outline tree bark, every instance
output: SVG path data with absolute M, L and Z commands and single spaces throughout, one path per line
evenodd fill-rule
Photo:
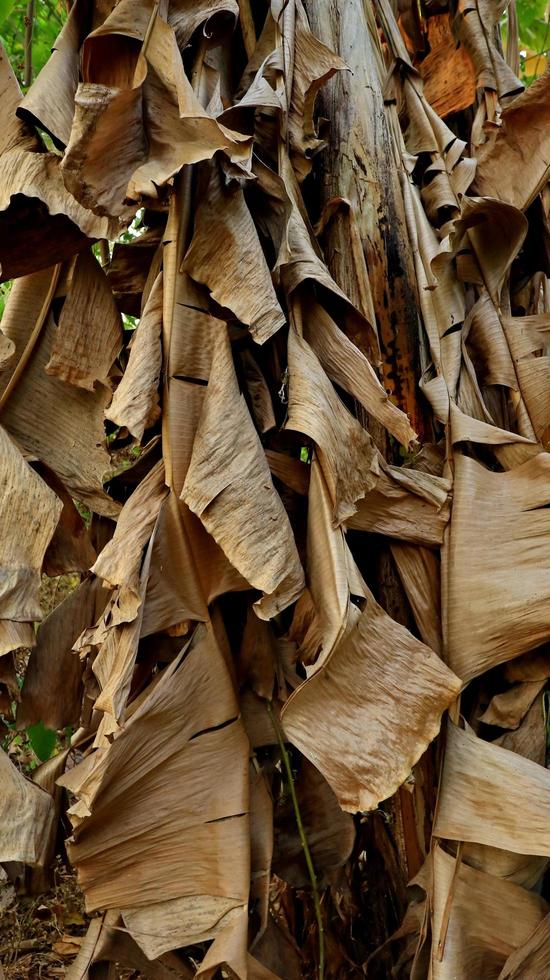
M 364 0 L 326 0 L 322 3 L 304 0 L 313 33 L 324 43 L 341 56 L 350 70 L 339 72 L 324 88 L 319 97 L 319 114 L 329 120 L 329 144 L 323 152 L 319 167 L 321 200 L 323 205 L 333 198 L 343 198 L 350 202 L 351 214 L 347 219 L 342 213 L 327 227 L 325 256 L 332 274 L 357 304 L 359 295 L 356 273 L 349 260 L 349 220 L 356 222 L 362 244 L 381 348 L 383 381 L 394 401 L 409 414 L 413 426 L 420 436 L 426 431 L 426 418 L 417 395 L 416 380 L 420 375 L 418 303 L 413 263 L 406 227 L 398 174 L 384 103 L 380 78 L 384 70 L 367 24 Z

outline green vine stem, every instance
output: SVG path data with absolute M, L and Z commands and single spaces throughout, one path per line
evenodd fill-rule
M 267 710 L 278 741 L 289 787 L 297 827 L 308 871 L 312 889 L 315 913 L 318 928 L 319 948 L 319 961 L 318 976 L 319 980 L 324 980 L 325 962 L 325 941 L 321 907 L 317 878 L 302 819 L 296 792 L 290 759 L 285 742 L 284 733 L 274 712 L 271 701 L 266 701 Z

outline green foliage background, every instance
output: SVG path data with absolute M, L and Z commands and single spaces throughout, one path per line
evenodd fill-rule
M 65 0 L 35 0 L 34 5 L 32 55 L 33 65 L 33 78 L 37 75 L 50 56 L 51 50 L 65 20 L 68 12 Z M 0 0 L 0 39 L 10 59 L 13 69 L 22 85 L 24 71 L 24 48 L 25 30 L 28 8 L 27 0 Z

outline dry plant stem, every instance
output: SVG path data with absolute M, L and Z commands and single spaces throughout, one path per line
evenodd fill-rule
M 30 358 L 47 317 L 53 299 L 56 291 L 62 264 L 58 264 L 52 271 L 52 276 L 49 288 L 40 312 L 25 348 L 10 380 L 0 399 L 0 411 L 4 408 L 6 403 L 16 386 Z
M 34 23 L 35 9 L 35 0 L 28 0 L 25 22 L 24 73 L 24 85 L 27 87 L 31 85 L 33 77 L 32 47 Z
M 250 4 L 250 0 L 239 0 L 239 15 L 244 45 L 248 59 L 252 58 L 256 45 L 257 41 L 254 22 Z
M 506 60 L 509 66 L 515 74 L 519 74 L 520 67 L 519 58 L 518 35 L 518 21 L 516 5 L 516 0 L 512 0 L 508 7 L 508 27 L 506 51 Z
M 288 782 L 297 827 L 311 883 L 319 938 L 319 957 L 318 976 L 319 980 L 324 980 L 325 952 L 324 931 L 319 893 L 316 873 L 301 816 L 300 808 L 296 794 L 290 759 L 285 744 L 284 733 L 273 711 L 271 702 L 267 700 L 266 705 L 269 716 L 277 738 Z
M 167 301 L 163 315 L 163 346 L 164 350 L 163 389 L 162 441 L 165 464 L 166 481 L 168 486 L 172 486 L 172 455 L 170 443 L 170 429 L 168 409 L 169 403 L 168 389 L 170 376 L 170 355 L 172 322 L 176 291 L 176 284 L 184 252 L 190 237 L 193 176 L 194 167 L 186 166 L 176 177 L 170 205 L 170 213 L 167 226 L 176 230 L 176 239 L 165 253 L 164 263 L 165 267 L 164 271 L 167 296 Z M 191 72 L 191 81 L 194 93 L 198 96 L 206 48 L 204 40 L 198 48 Z M 172 211 L 174 219 L 171 223 Z
M 443 960 L 445 949 L 445 945 L 449 923 L 454 895 L 462 860 L 463 842 L 461 841 L 458 845 L 453 876 L 446 902 L 443 915 L 443 920 L 441 926 L 437 949 L 437 955 L 439 963 Z

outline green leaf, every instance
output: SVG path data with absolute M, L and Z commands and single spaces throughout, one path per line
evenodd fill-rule
M 15 4 L 15 0 L 0 0 L 0 24 L 4 23 L 10 15 Z
M 57 740 L 56 732 L 45 728 L 44 723 L 40 722 L 38 724 L 28 727 L 26 731 L 29 741 L 34 752 L 40 761 L 45 762 L 51 757 L 56 746 Z

